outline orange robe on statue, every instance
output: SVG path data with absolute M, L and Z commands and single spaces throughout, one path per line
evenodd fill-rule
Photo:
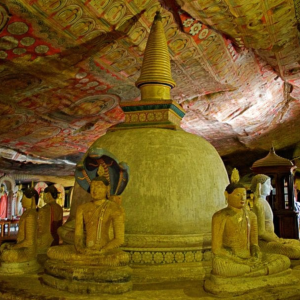
M 5 193 L 1 196 L 0 201 L 0 219 L 5 219 L 7 216 L 7 203 L 8 201 L 7 196 Z

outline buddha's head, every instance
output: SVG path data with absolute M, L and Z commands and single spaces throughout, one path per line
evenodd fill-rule
M 93 179 L 90 185 L 90 192 L 93 199 L 96 200 L 108 199 L 110 195 L 110 185 L 108 181 L 104 176 L 100 176 Z
M 236 183 L 230 183 L 226 188 L 225 193 L 225 197 L 229 206 L 239 209 L 241 209 L 245 206 L 246 202 L 246 189 L 242 184 Z
M 36 208 L 38 202 L 39 196 L 37 192 L 34 188 L 28 188 L 24 191 L 23 196 L 21 201 L 22 203 L 22 207 L 27 209 Z
M 58 197 L 58 192 L 55 186 L 53 185 L 51 186 L 50 186 L 46 188 L 45 187 L 44 194 L 44 199 L 45 203 L 55 202 Z
M 271 179 L 269 176 L 262 174 L 258 174 L 253 177 L 251 183 L 251 188 L 252 192 L 254 192 L 256 196 L 269 196 L 272 190 Z

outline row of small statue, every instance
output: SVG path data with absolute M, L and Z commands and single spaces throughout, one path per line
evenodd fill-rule
M 271 181 L 268 176 L 260 174 L 253 177 L 251 188 L 255 195 L 253 211 L 246 210 L 246 188 L 238 182 L 233 182 L 226 187 L 225 196 L 228 203 L 227 207 L 215 213 L 212 219 L 212 250 L 213 256 L 211 277 L 206 283 L 206 290 L 214 292 L 212 278 L 224 278 L 257 277 L 283 273 L 290 268 L 290 259 L 300 259 L 300 242 L 296 240 L 289 240 L 280 238 L 274 233 L 273 214 L 266 198 L 271 192 Z M 49 272 L 44 278 L 50 285 L 57 286 L 56 278 L 75 270 L 76 274 L 80 274 L 81 284 L 85 281 L 81 279 L 93 275 L 96 282 L 121 282 L 126 288 L 114 287 L 114 292 L 121 293 L 131 289 L 130 282 L 123 279 L 130 277 L 129 259 L 127 253 L 117 248 L 124 242 L 124 212 L 122 207 L 114 201 L 109 200 L 110 185 L 105 177 L 100 176 L 93 179 L 90 185 L 90 192 L 93 200 L 78 207 L 76 214 L 74 245 L 62 245 L 49 248 L 47 254 L 49 259 L 44 266 Z M 25 192 L 22 202 L 26 210 L 20 220 L 20 229 L 17 242 L 14 246 L 1 246 L 1 262 L 21 262 L 35 258 L 37 246 L 36 233 L 37 220 L 35 208 L 36 204 L 36 195 L 31 188 Z M 89 292 L 96 291 L 99 285 L 91 286 L 91 278 L 87 279 Z M 56 198 L 51 191 L 49 197 Z M 112 236 L 110 230 L 111 226 L 113 230 Z M 69 284 L 67 290 L 72 290 Z M 89 268 L 93 268 L 91 273 Z
M 39 196 L 37 192 L 33 187 L 25 190 L 21 201 L 24 211 L 19 222 L 19 229 L 17 237 L 17 243 L 14 245 L 7 243 L 2 244 L 0 248 L 1 258 L 1 262 L 24 262 L 36 258 L 37 253 L 42 253 L 47 251 L 50 246 L 57 245 L 59 244 L 59 237 L 56 230 L 62 225 L 63 213 L 62 207 L 55 202 L 58 196 L 58 192 L 55 186 L 50 186 L 45 189 L 45 199 L 46 205 L 41 208 L 37 211 L 37 207 Z

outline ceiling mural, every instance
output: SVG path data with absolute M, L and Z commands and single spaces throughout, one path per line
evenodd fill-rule
M 140 90 L 134 85 L 140 74 L 145 47 L 156 10 L 161 10 L 169 51 L 173 78 L 177 85 L 171 92 L 172 97 L 187 111 L 181 125 L 183 130 L 203 137 L 215 146 L 222 157 L 237 157 L 237 153 L 257 152 L 258 158 L 273 145 L 278 149 L 291 149 L 300 139 L 300 52 L 298 24 L 300 3 L 295 0 L 229 0 L 80 0 L 1 0 L 0 5 L 0 155 L 0 170 L 4 172 L 21 170 L 27 173 L 38 165 L 46 164 L 50 173 L 69 175 L 73 172 L 74 165 L 93 142 L 112 126 L 124 121 L 124 115 L 119 105 L 122 101 L 140 101 Z M 46 172 L 47 168 L 43 166 L 39 172 Z

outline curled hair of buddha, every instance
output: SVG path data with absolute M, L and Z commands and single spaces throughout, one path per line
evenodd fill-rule
M 231 194 L 235 189 L 240 188 L 246 188 L 240 183 L 231 183 L 225 188 L 227 189 L 225 189 L 228 194 Z
M 44 193 L 49 193 L 51 194 L 53 199 L 57 199 L 58 197 L 58 192 L 55 186 L 54 185 L 50 185 L 52 186 L 47 186 L 49 187 L 45 188 Z
M 28 188 L 24 191 L 24 195 L 29 199 L 32 199 L 30 198 L 34 197 L 36 206 L 38 204 L 39 196 L 38 192 L 33 188 L 31 187 L 32 188 Z
M 251 183 L 251 187 L 250 188 L 253 193 L 254 191 L 255 193 L 256 189 L 258 183 L 264 184 L 269 178 L 270 180 L 270 177 L 266 175 L 262 174 L 257 174 L 259 175 L 255 175 L 252 179 Z
M 99 177 L 95 177 L 92 181 L 92 182 L 96 181 L 99 182 L 97 181 L 101 181 L 107 186 L 109 186 L 110 183 L 109 182 L 104 176 L 97 176 Z

